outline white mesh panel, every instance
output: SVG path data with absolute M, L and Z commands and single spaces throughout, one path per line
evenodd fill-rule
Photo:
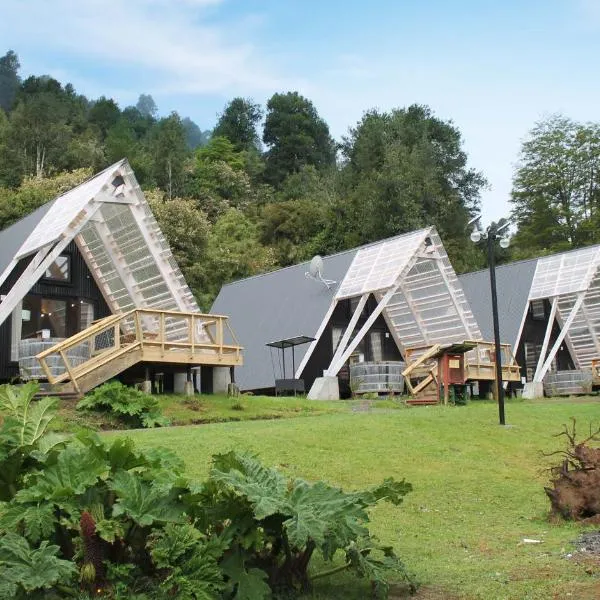
M 431 230 L 427 229 L 414 232 L 362 248 L 357 253 L 336 295 L 338 299 L 361 295 L 365 293 L 383 290 L 391 288 L 401 272 L 417 251 Z
M 596 246 L 571 252 L 539 259 L 537 265 L 529 298 L 531 300 L 548 298 L 583 291 L 587 289 L 600 263 L 600 247 Z
M 46 215 L 23 244 L 17 253 L 17 257 L 25 256 L 58 239 L 64 233 L 68 226 L 94 197 L 99 194 L 104 185 L 110 184 L 116 168 L 113 166 L 73 189 L 56 199 Z

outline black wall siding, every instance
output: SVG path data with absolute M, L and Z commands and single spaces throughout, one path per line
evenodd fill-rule
M 71 242 L 63 253 L 71 256 L 71 283 L 58 283 L 41 279 L 31 289 L 29 293 L 51 298 L 74 298 L 87 300 L 94 304 L 94 318 L 98 319 L 110 315 L 111 312 L 75 243 Z M 19 376 L 18 363 L 10 361 L 11 349 L 11 317 L 0 325 L 0 381 L 7 381 Z M 20 262 L 0 288 L 0 294 L 7 294 L 26 268 L 32 257 L 28 257 Z
M 352 317 L 352 313 L 349 300 L 345 300 L 338 303 L 333 313 L 305 367 L 301 375 L 304 380 L 306 392 L 310 389 L 316 378 L 323 376 L 323 370 L 328 367 L 333 357 L 332 327 L 341 327 L 345 330 Z M 385 361 L 401 361 L 402 357 L 390 332 L 388 339 L 384 337 L 383 356 Z M 348 367 L 344 366 L 339 374 L 340 396 L 345 397 L 350 395 Z M 370 296 L 364 313 L 359 319 L 355 328 L 356 332 L 360 329 L 371 313 L 375 310 L 377 303 L 374 298 Z M 389 332 L 384 317 L 380 314 L 373 324 L 369 331 Z M 369 360 L 370 356 L 365 358 Z

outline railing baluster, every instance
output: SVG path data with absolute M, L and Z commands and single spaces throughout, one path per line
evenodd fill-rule
M 164 356 L 165 348 L 165 311 L 161 311 L 159 318 L 159 337 L 161 344 L 161 355 Z
M 195 351 L 195 332 L 194 321 L 195 319 L 193 314 L 191 315 L 190 315 L 188 319 L 189 325 L 189 332 L 191 347 L 191 357 L 193 358 Z
M 63 361 L 68 374 L 74 387 L 78 394 L 81 394 L 81 391 L 77 381 L 73 374 L 70 363 L 66 354 L 63 350 L 60 350 L 59 353 Z

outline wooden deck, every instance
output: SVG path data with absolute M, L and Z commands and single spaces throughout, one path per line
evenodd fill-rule
M 215 366 L 239 366 L 243 364 L 242 351 L 226 316 L 147 309 L 136 309 L 129 312 L 104 318 L 83 331 L 37 355 L 49 383 L 58 386 L 60 391 L 82 394 L 133 366 L 139 363 L 179 365 L 183 367 L 208 365 Z M 75 348 L 89 358 L 77 365 L 72 364 L 69 354 Z M 60 368 L 54 366 L 58 361 Z

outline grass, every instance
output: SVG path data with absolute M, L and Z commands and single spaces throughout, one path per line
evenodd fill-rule
M 264 419 L 268 420 L 304 416 L 320 415 L 348 410 L 347 404 L 338 402 L 317 402 L 298 397 L 239 396 L 234 398 L 217 395 L 196 395 L 191 397 L 175 395 L 159 396 L 160 405 L 164 415 L 175 425 L 217 423 L 222 422 Z
M 196 395 L 191 397 L 171 394 L 158 397 L 162 412 L 172 425 L 188 425 L 264 419 L 268 420 L 286 418 L 313 416 L 348 411 L 357 406 L 358 402 L 317 402 L 298 397 L 296 398 L 256 396 L 241 396 L 234 398 L 217 395 Z M 71 430 L 78 427 L 84 426 L 99 430 L 125 429 L 124 425 L 115 417 L 106 412 L 76 410 L 77 400 L 62 400 L 54 427 L 59 430 Z
M 466 407 L 437 407 L 333 413 L 311 418 L 227 423 L 127 432 L 142 446 L 162 445 L 175 450 L 185 459 L 189 475 L 201 479 L 208 473 L 211 454 L 233 448 L 256 451 L 266 463 L 278 466 L 283 472 L 312 480 L 323 479 L 349 489 L 371 485 L 388 476 L 408 479 L 415 488 L 401 507 L 382 504 L 373 511 L 372 529 L 383 542 L 391 543 L 423 584 L 420 598 L 439 598 L 540 600 L 570 598 L 582 600 L 600 597 L 599 568 L 576 563 L 563 557 L 583 528 L 573 524 L 553 524 L 548 521 L 548 503 L 543 490 L 551 460 L 540 453 L 561 448 L 562 440 L 552 437 L 571 416 L 576 417 L 582 431 L 588 423 L 600 420 L 599 402 L 577 403 L 564 401 L 548 403 L 514 402 L 507 403 L 507 427 L 498 426 L 496 405 L 475 402 Z M 313 597 L 323 599 L 368 597 L 368 588 L 343 574 L 328 581 L 319 580 Z M 522 544 L 524 537 L 541 540 L 542 544 Z M 251 407 L 256 398 L 245 398 L 249 411 L 259 410 Z M 300 408 L 308 401 L 298 401 Z

